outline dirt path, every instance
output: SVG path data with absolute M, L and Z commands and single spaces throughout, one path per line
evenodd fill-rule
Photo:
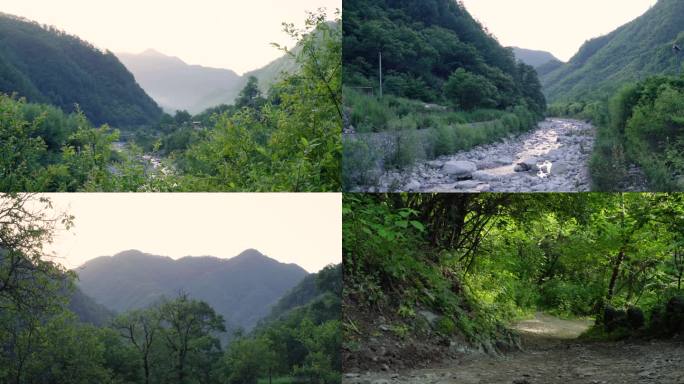
M 521 333 L 524 351 L 509 354 L 502 357 L 491 357 L 483 355 L 469 355 L 458 361 L 450 361 L 440 368 L 397 373 L 371 373 L 360 375 L 346 375 L 342 383 L 355 384 L 390 384 L 394 383 L 433 384 L 584 384 L 640 383 L 684 384 L 684 343 L 660 341 L 656 342 L 581 343 L 573 339 L 590 326 L 591 320 L 564 320 L 538 313 L 534 319 L 521 322 L 513 326 Z
M 474 148 L 470 150 L 419 164 L 407 171 L 386 173 L 380 179 L 379 190 L 387 190 L 398 185 L 398 190 L 418 192 L 567 192 L 588 191 L 590 187 L 590 177 L 588 167 L 594 140 L 594 127 L 581 121 L 566 119 L 550 118 L 540 123 L 535 131 L 495 143 Z M 464 168 L 463 172 L 459 172 L 459 167 Z
M 513 325 L 512 328 L 518 331 L 524 337 L 527 335 L 535 337 L 542 337 L 554 339 L 573 339 L 578 337 L 593 325 L 593 320 L 583 320 L 579 319 L 567 320 L 562 319 L 540 312 L 535 314 L 535 318 L 521 321 Z

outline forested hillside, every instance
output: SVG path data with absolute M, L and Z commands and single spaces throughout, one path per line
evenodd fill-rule
M 611 96 L 625 84 L 641 80 L 650 75 L 664 74 L 671 75 L 676 73 L 683 64 L 684 54 L 674 55 L 673 44 L 684 46 L 684 3 L 679 0 L 660 0 L 642 16 L 606 35 L 587 41 L 568 63 L 542 77 L 545 94 L 551 102 L 565 101 L 594 100 Z
M 134 127 L 156 123 L 161 115 L 161 110 L 151 98 L 142 90 L 133 77 L 111 52 L 104 52 L 77 37 L 68 34 L 53 27 L 45 27 L 33 22 L 6 14 L 0 14 L 0 92 L 10 94 L 15 93 L 33 102 L 52 104 L 69 113 L 76 111 L 75 103 L 95 125 L 106 123 L 116 127 Z
M 360 86 L 376 87 L 378 83 L 378 54 L 383 53 L 384 80 L 386 92 L 394 95 L 431 102 L 458 101 L 461 108 L 470 109 L 477 107 L 504 108 L 522 104 L 541 114 L 545 105 L 534 69 L 528 66 L 517 64 L 511 51 L 504 48 L 472 17 L 462 5 L 452 0 L 407 0 L 397 1 L 375 0 L 352 0 L 345 2 L 343 7 L 345 16 L 343 56 L 346 85 L 351 87 Z M 459 98 L 462 88 L 448 86 L 450 78 L 477 81 L 479 86 Z
M 682 256 L 683 196 L 675 194 L 345 194 L 343 212 L 344 300 L 344 368 L 350 372 L 387 371 L 421 367 L 440 367 L 439 361 L 448 360 L 450 369 L 468 376 L 463 357 L 481 352 L 496 355 L 524 349 L 509 357 L 523 364 L 512 372 L 499 372 L 511 382 L 519 374 L 549 369 L 554 375 L 540 377 L 540 382 L 561 382 L 575 378 L 556 379 L 562 371 L 587 369 L 587 365 L 567 365 L 577 357 L 586 362 L 584 340 L 651 339 L 680 337 L 684 329 L 684 260 Z M 519 339 L 510 326 L 519 319 L 533 317 L 537 310 L 565 318 L 590 317 L 596 326 L 573 343 L 544 348 Z M 479 355 L 490 375 L 505 363 Z M 601 370 L 610 369 L 602 360 L 593 361 L 592 377 L 598 377 Z M 602 356 L 608 355 L 621 344 L 602 344 Z M 537 367 L 528 365 L 534 354 L 541 354 Z M 562 365 L 547 366 L 558 353 Z M 425 374 L 416 376 L 414 382 L 427 383 Z M 678 362 L 667 365 L 676 377 Z M 617 381 L 633 383 L 633 375 Z M 543 324 L 533 332 L 544 333 Z M 663 344 L 681 348 L 682 344 Z
M 116 313 L 100 304 L 90 297 L 82 292 L 78 287 L 73 287 L 67 295 L 68 305 L 68 309 L 76 315 L 79 321 L 97 326 L 104 326 L 109 324 L 114 318 Z
M 94 304 L 74 290 L 75 276 L 43 253 L 43 246 L 52 242 L 56 231 L 69 230 L 75 218 L 66 213 L 54 213 L 48 197 L 16 195 L 0 195 L 0 275 L 4 281 L 0 289 L 0 382 L 18 384 L 72 383 L 77 384 L 105 383 L 118 384 L 254 384 L 267 382 L 325 384 L 341 383 L 340 353 L 341 337 L 340 320 L 341 266 L 328 266 L 315 276 L 316 297 L 281 306 L 282 311 L 250 333 L 238 331 L 231 335 L 230 346 L 220 342 L 227 337 L 226 319 L 207 303 L 182 292 L 158 300 L 147 307 L 117 314 L 113 319 L 78 318 L 70 309 L 79 310 Z M 211 281 L 227 295 L 231 289 L 229 280 Z M 273 275 L 257 282 L 268 286 Z M 64 290 L 74 292 L 70 302 Z M 249 264 L 252 258 L 239 262 Z
M 343 171 L 345 190 L 365 190 L 375 188 L 384 173 L 404 171 L 416 163 L 495 141 L 533 128 L 542 117 L 546 104 L 537 75 L 533 67 L 516 61 L 511 50 L 503 47 L 468 12 L 461 3 L 451 0 L 351 0 L 344 2 L 343 68 L 345 79 L 345 136 Z M 382 83 L 380 77 L 380 61 L 382 61 Z
M 254 250 L 247 250 L 238 255 L 228 259 L 213 257 L 188 257 L 176 260 L 167 257 L 145 254 L 139 251 L 125 251 L 115 255 L 93 259 L 77 269 L 79 279 L 78 286 L 84 293 L 111 310 L 118 313 L 152 306 L 164 296 L 172 297 L 180 291 L 185 292 L 194 299 L 205 301 L 221 314 L 229 327 L 240 327 L 248 330 L 269 313 L 271 307 L 289 290 L 305 278 L 308 273 L 299 266 L 282 264 Z
M 681 21 L 684 16 L 684 3 L 676 0 L 660 0 L 640 17 L 608 34 L 588 41 L 568 63 L 541 76 L 545 93 L 553 103 L 547 113 L 552 116 L 565 116 L 589 120 L 598 127 L 592 160 L 590 164 L 594 189 L 612 191 L 680 191 L 684 185 L 681 175 L 684 170 L 682 157 L 681 114 L 683 100 L 680 74 L 684 68 L 684 55 L 680 49 L 684 44 L 684 28 Z
M 296 382 L 340 383 L 342 366 L 341 357 L 342 332 L 341 325 L 342 265 L 330 265 L 316 274 L 310 275 L 299 285 L 281 299 L 268 318 L 257 327 L 252 334 L 236 341 L 232 344 L 229 353 L 241 369 L 233 371 L 232 379 L 234 383 L 248 383 L 259 378 L 271 380 L 280 375 L 288 373 L 294 377 Z
M 222 105 L 211 108 L 194 117 L 185 110 L 172 115 L 164 114 L 144 129 L 128 129 L 116 130 L 104 125 L 99 128 L 93 127 L 83 112 L 66 113 L 53 105 L 30 103 L 25 100 L 0 93 L 0 142 L 12 144 L 0 146 L 0 191 L 269 191 L 328 191 L 340 189 L 342 98 L 340 55 L 341 55 L 341 21 L 330 22 L 327 13 L 309 14 L 301 30 L 288 24 L 284 31 L 298 42 L 298 49 L 291 50 L 281 49 L 298 70 L 278 76 L 267 93 L 263 93 L 257 77 L 249 77 L 232 105 Z M 266 79 L 274 75 L 270 69 L 263 74 Z M 274 63 L 272 68 L 282 68 L 283 61 Z

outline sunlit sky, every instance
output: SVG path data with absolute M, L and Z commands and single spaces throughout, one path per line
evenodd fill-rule
M 246 1 L 228 0 L 118 0 L 114 1 L 80 0 L 1 0 L 0 12 L 16 15 L 44 24 L 52 25 L 71 34 L 76 35 L 102 49 L 107 49 L 116 53 L 139 53 L 147 49 L 153 49 L 165 54 L 178 57 L 190 64 L 231 69 L 241 74 L 262 67 L 283 54 L 269 44 L 274 42 L 291 47 L 295 44 L 282 30 L 281 22 L 291 22 L 302 27 L 307 11 L 313 11 L 321 7 L 328 8 L 329 18 L 333 18 L 335 9 L 341 8 L 341 0 L 250 0 Z
M 564 62 L 569 60 L 586 40 L 606 34 L 641 15 L 657 2 L 656 0 L 462 0 L 468 11 L 495 35 L 502 45 L 548 51 Z
M 52 244 L 44 249 L 55 254 L 55 260 L 70 268 L 74 268 L 95 257 L 112 255 L 125 250 L 136 249 L 147 253 L 171 257 L 177 259 L 186 256 L 212 256 L 230 258 L 249 248 L 253 248 L 272 258 L 285 263 L 296 263 L 310 272 L 316 272 L 329 263 L 341 263 L 341 194 L 260 194 L 163 194 L 159 193 L 111 194 L 86 193 L 82 194 L 46 194 L 52 201 L 56 212 L 66 212 L 75 216 L 75 226 L 68 231 L 62 229 L 58 231 Z

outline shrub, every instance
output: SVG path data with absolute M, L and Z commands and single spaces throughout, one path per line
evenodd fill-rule
M 496 86 L 483 76 L 471 73 L 462 68 L 455 70 L 444 85 L 444 95 L 456 106 L 468 110 L 472 110 L 478 107 L 483 107 L 487 108 L 496 106 L 496 100 L 499 96 Z

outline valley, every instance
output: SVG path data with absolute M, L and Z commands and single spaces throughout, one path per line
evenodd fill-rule
M 684 81 L 682 77 L 684 36 L 680 21 L 684 16 L 684 3 L 677 0 L 658 0 L 613 25 L 604 35 L 593 36 L 579 28 L 571 31 L 553 30 L 551 34 L 558 34 L 558 49 L 569 48 L 577 52 L 565 63 L 547 51 L 499 44 L 519 36 L 509 29 L 510 36 L 493 36 L 486 22 L 496 23 L 497 31 L 507 29 L 486 5 L 476 9 L 491 16 L 484 21 L 474 19 L 465 5 L 432 0 L 420 10 L 410 1 L 391 2 L 363 0 L 345 2 L 349 23 L 345 28 L 345 105 L 347 117 L 344 121 L 345 143 L 343 188 L 348 191 L 485 192 L 681 191 L 684 187 L 683 129 Z M 590 124 L 568 143 L 551 143 L 567 119 Z M 563 47 L 563 34 L 585 42 L 578 47 Z M 527 158 L 550 153 L 550 159 L 539 159 L 539 164 L 526 164 Z M 512 171 L 521 162 L 524 171 L 533 170 L 533 174 Z M 557 171 L 546 172 L 555 162 Z M 535 178 L 538 167 L 545 171 Z
M 0 191 L 80 192 L 305 191 L 339 191 L 341 150 L 339 145 L 341 128 L 341 21 L 338 16 L 321 9 L 308 14 L 302 29 L 286 23 L 282 31 L 296 44 L 290 48 L 278 45 L 271 47 L 281 56 L 267 64 L 255 62 L 248 68 L 258 68 L 241 75 L 229 70 L 187 64 L 180 59 L 149 50 L 137 54 L 116 54 L 57 28 L 14 15 L 0 14 L 0 113 L 0 143 L 15 143 L 0 146 Z

